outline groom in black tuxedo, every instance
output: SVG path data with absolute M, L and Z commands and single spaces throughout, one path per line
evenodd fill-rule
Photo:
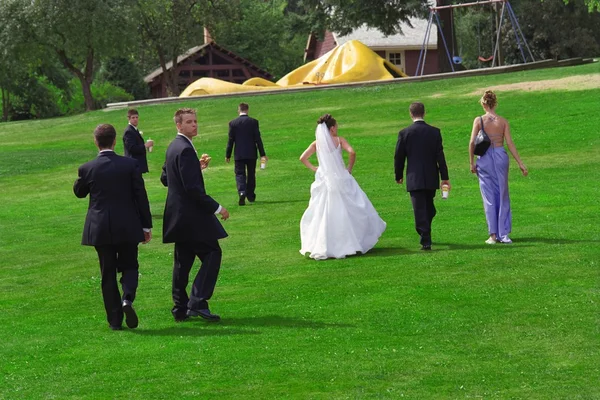
M 175 138 L 168 147 L 160 180 L 168 189 L 163 221 L 163 243 L 174 243 L 174 260 L 172 290 L 174 305 L 172 313 L 176 321 L 183 321 L 190 317 L 200 317 L 209 321 L 219 321 L 220 317 L 210 312 L 208 302 L 214 291 L 221 263 L 222 253 L 218 240 L 228 236 L 215 214 L 219 214 L 224 221 L 229 217 L 229 212 L 206 193 L 204 183 L 201 164 L 192 140 L 197 134 L 197 119 L 195 110 L 188 108 L 178 109 L 174 117 L 178 132 Z M 201 260 L 201 266 L 193 282 L 189 298 L 187 288 L 190 272 L 196 256 Z
M 407 190 L 410 194 L 413 207 L 416 229 L 420 237 L 421 250 L 431 250 L 431 227 L 432 221 L 436 214 L 434 199 L 436 190 L 443 185 L 450 187 L 448 172 L 443 149 L 442 138 L 440 130 L 424 122 L 425 108 L 423 104 L 419 102 L 410 104 L 409 111 L 413 124 L 399 132 L 395 153 L 395 179 L 398 184 L 402 184 L 405 164 L 407 160 L 406 177 L 406 184 Z M 440 186 L 440 176 L 442 181 Z
M 249 106 L 245 103 L 241 103 L 238 108 L 239 117 L 229 122 L 229 137 L 226 150 L 226 162 L 229 163 L 232 151 L 235 146 L 234 156 L 236 183 L 239 196 L 239 205 L 244 206 L 246 197 L 250 202 L 254 202 L 256 197 L 255 191 L 256 183 L 255 172 L 256 174 L 257 150 L 261 157 L 267 160 L 260 133 L 258 120 L 248 116 Z
M 94 130 L 94 141 L 99 150 L 98 157 L 79 167 L 78 178 L 74 184 L 73 191 L 78 198 L 85 198 L 89 193 L 90 199 L 83 232 L 82 244 L 95 247 L 99 258 L 102 282 L 101 286 L 108 322 L 112 330 L 120 330 L 124 313 L 128 328 L 135 328 L 138 324 L 138 318 L 132 306 L 138 285 L 138 242 L 146 243 L 150 241 L 152 222 L 148 199 L 143 180 L 136 161 L 115 154 L 116 132 L 113 126 L 104 123 Z M 121 282 L 123 293 L 121 298 L 116 278 L 118 272 L 122 273 Z

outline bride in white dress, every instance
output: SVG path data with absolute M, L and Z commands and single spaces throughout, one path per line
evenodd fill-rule
M 330 258 L 342 258 L 358 253 L 365 253 L 374 247 L 386 227 L 386 223 L 381 219 L 366 195 L 351 174 L 357 155 L 345 138 L 337 136 L 337 123 L 331 115 L 327 114 L 319 118 L 316 130 L 316 139 L 301 155 L 300 160 L 305 166 L 315 172 L 315 180 L 311 187 L 311 196 L 309 204 L 300 221 L 301 243 L 301 255 L 309 253 L 311 258 L 319 260 Z M 318 168 L 309 162 L 309 157 L 317 152 Z M 346 169 L 342 155 L 342 149 L 349 153 L 349 161 Z

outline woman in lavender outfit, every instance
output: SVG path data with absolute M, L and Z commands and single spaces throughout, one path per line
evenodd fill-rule
M 524 177 L 529 173 L 520 158 L 511 136 L 508 121 L 504 118 L 496 114 L 497 98 L 493 91 L 487 90 L 479 101 L 486 113 L 482 116 L 475 118 L 471 135 L 469 147 L 469 156 L 471 173 L 477 173 L 490 237 L 486 240 L 486 244 L 505 243 L 513 243 L 508 235 L 511 231 L 512 221 L 508 185 L 509 159 L 504 146 L 505 141 L 510 152 L 518 164 Z M 475 163 L 474 158 L 475 138 L 482 126 L 491 141 L 491 145 L 483 156 L 478 156 Z

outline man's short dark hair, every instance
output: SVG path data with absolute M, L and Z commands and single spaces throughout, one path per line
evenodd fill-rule
M 248 112 L 249 108 L 249 105 L 246 103 L 240 103 L 238 107 L 239 111 L 244 112 Z
M 139 115 L 138 111 L 135 109 L 129 109 L 127 114 L 128 118 L 134 115 Z
M 414 102 L 409 106 L 409 110 L 410 114 L 414 117 L 423 117 L 425 114 L 425 107 L 423 103 L 419 102 Z
M 100 124 L 95 128 L 94 132 L 94 136 L 97 144 L 99 148 L 104 149 L 111 148 L 116 138 L 116 130 L 112 125 L 108 124 Z

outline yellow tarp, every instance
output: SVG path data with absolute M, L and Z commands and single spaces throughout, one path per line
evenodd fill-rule
M 265 90 L 282 89 L 310 85 L 335 84 L 376 80 L 384 80 L 407 76 L 397 67 L 381 57 L 359 41 L 353 40 L 335 48 L 318 59 L 304 65 L 289 73 L 275 83 L 261 78 L 252 78 L 240 85 L 212 78 L 202 78 L 192 83 L 182 92 L 181 97 L 215 94 L 232 93 Z

